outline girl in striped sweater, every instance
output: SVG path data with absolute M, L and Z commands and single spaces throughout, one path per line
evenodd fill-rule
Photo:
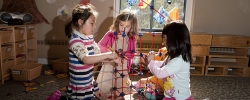
M 98 15 L 98 13 L 95 9 L 91 4 L 86 4 L 88 5 L 78 5 L 73 9 L 72 14 L 72 18 L 70 22 L 66 24 L 65 29 L 65 33 L 67 37 L 68 35 L 69 41 L 68 49 L 69 51 L 69 75 L 70 79 L 67 87 L 67 91 L 66 91 L 69 99 L 78 100 L 89 100 L 93 99 L 94 95 L 94 92 L 98 90 L 97 86 L 98 85 L 94 83 L 93 74 L 93 69 L 94 63 L 103 62 L 117 62 L 115 63 L 121 62 L 120 59 L 116 53 L 109 52 L 103 53 L 101 54 L 100 50 L 95 41 L 92 34 L 95 28 L 96 19 Z

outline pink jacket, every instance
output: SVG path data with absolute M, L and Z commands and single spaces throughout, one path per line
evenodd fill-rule
M 113 44 L 116 39 L 116 34 L 115 36 L 114 32 L 110 31 L 108 31 L 104 36 L 98 43 L 98 45 L 100 49 L 101 52 L 104 53 L 102 52 L 107 52 L 108 50 L 107 44 L 108 45 L 112 47 Z M 125 55 L 128 59 L 127 62 L 127 66 L 129 72 L 132 63 L 132 59 L 134 56 L 135 51 L 136 47 L 136 39 L 132 38 L 129 38 L 129 40 L 127 42 L 128 47 L 126 51 L 124 49 Z M 126 45 L 126 43 L 123 44 Z

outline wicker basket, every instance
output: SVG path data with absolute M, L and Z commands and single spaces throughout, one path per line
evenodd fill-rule
M 6 31 L 0 30 L 0 36 L 2 37 L 0 41 L 3 43 L 6 43 L 14 41 L 13 40 L 11 36 L 12 36 L 12 31 Z
M 15 41 L 19 41 L 24 40 L 24 29 L 15 29 Z
M 2 45 L 1 49 L 2 53 L 1 52 L 2 56 L 2 59 L 5 59 L 10 57 L 13 51 L 13 46 L 11 45 Z
M 18 42 L 16 43 L 15 44 L 16 54 L 19 54 L 25 51 L 24 49 L 25 47 L 25 43 L 23 42 Z
M 64 73 L 68 73 L 69 59 L 67 58 L 62 58 L 52 61 L 52 66 L 53 70 L 57 71 L 55 72 Z
M 35 30 L 33 29 L 28 29 L 26 30 L 27 32 L 27 37 L 28 39 L 33 38 L 35 33 L 34 34 Z
M 42 67 L 42 64 L 32 63 L 23 63 L 18 65 L 17 65 L 11 68 L 11 69 L 13 80 L 24 81 L 32 80 L 40 76 Z
M 18 64 L 25 63 L 26 57 L 24 54 L 23 56 L 17 57 L 16 60 L 16 64 Z

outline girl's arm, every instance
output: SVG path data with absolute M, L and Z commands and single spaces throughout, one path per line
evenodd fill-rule
M 100 48 L 98 46 L 96 42 L 94 46 L 95 49 L 94 50 L 95 54 L 101 54 Z M 106 59 L 101 61 L 99 62 L 115 62 L 112 60 Z M 106 51 L 110 52 L 112 51 L 108 50 Z
M 98 43 L 98 45 L 100 49 L 101 52 L 104 53 L 102 52 L 107 52 L 108 50 L 107 44 L 108 45 L 112 46 L 111 42 L 109 42 L 113 40 L 111 40 L 112 38 L 111 34 L 112 36 L 112 32 L 108 31 Z
M 165 64 L 162 68 L 157 68 L 159 67 L 155 66 L 155 61 L 151 60 L 149 65 L 148 66 L 148 67 L 153 74 L 158 78 L 164 78 L 173 74 L 177 73 L 180 69 L 180 67 L 181 67 L 183 63 L 182 63 L 183 61 L 181 56 L 178 57 L 173 59 L 168 62 L 166 66 Z
M 169 75 L 165 69 L 160 67 L 163 65 L 163 61 L 157 61 L 153 60 L 155 59 L 155 52 L 154 51 L 150 51 L 147 58 L 148 62 L 149 62 L 148 67 L 151 72 L 152 73 L 158 78 L 164 78 L 168 76 L 169 76 Z
M 92 64 L 107 60 L 108 58 L 109 60 L 109 62 L 115 62 L 113 61 L 119 57 L 115 54 L 117 53 L 107 52 L 105 53 L 93 55 L 87 55 L 84 57 L 83 57 L 82 61 L 86 64 Z
M 118 57 L 116 53 L 109 52 L 100 54 L 97 54 L 89 55 L 89 53 L 86 46 L 84 44 L 81 39 L 74 39 L 73 41 L 72 39 L 69 45 L 71 47 L 69 48 L 75 56 L 76 56 L 84 62 L 84 64 L 92 64 L 97 63 L 103 60 L 109 59 L 110 60 L 117 59 Z
M 152 73 L 158 78 L 164 78 L 168 76 L 170 76 L 167 71 L 163 66 L 161 69 L 161 67 L 163 63 L 163 61 L 157 61 L 151 60 L 149 64 L 148 63 L 148 67 L 151 72 Z

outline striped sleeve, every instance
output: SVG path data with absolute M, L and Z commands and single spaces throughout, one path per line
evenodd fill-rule
M 75 38 L 71 40 L 70 39 L 69 45 L 69 49 L 76 55 L 78 59 L 82 60 L 84 56 L 85 57 L 88 53 L 87 46 L 86 48 L 83 42 L 80 38 Z
M 94 42 L 94 54 L 100 54 L 101 53 L 100 49 L 97 44 L 98 43 Z

